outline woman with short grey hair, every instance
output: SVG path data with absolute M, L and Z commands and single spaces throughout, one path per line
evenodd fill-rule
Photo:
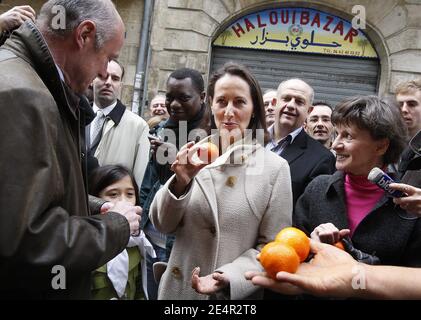
M 382 264 L 421 267 L 421 224 L 419 219 L 411 216 L 404 210 L 395 204 L 385 191 L 368 180 L 368 175 L 373 168 L 377 167 L 387 172 L 387 164 L 396 162 L 405 146 L 406 130 L 398 109 L 375 96 L 361 96 L 345 100 L 336 107 L 332 115 L 332 121 L 336 127 L 337 135 L 332 147 L 336 154 L 336 173 L 317 177 L 308 186 L 303 195 L 299 198 L 293 218 L 294 224 L 316 240 L 333 244 L 346 237 L 345 243 L 352 244 L 348 250 L 357 249 L 361 252 L 377 257 L 371 260 Z

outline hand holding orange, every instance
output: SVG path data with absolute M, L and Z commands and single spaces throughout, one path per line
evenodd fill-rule
M 310 240 L 304 232 L 296 228 L 292 227 L 288 227 L 283 229 L 277 234 L 275 238 L 275 242 L 280 242 L 288 245 L 292 247 L 297 253 L 300 259 L 300 262 L 303 262 L 307 257 L 310 251 Z
M 215 144 L 211 142 L 207 142 L 200 146 L 200 147 L 197 152 L 197 154 L 200 160 L 208 164 L 213 162 L 219 155 L 219 149 Z
M 300 263 L 306 259 L 310 251 L 310 240 L 303 231 L 293 227 L 288 227 L 281 230 L 277 235 L 274 241 L 267 243 L 263 248 L 259 255 L 259 260 L 270 278 L 275 279 L 278 272 L 283 271 L 295 273 Z
M 291 273 L 295 273 L 300 263 L 300 258 L 292 247 L 279 242 L 274 241 L 266 244 L 263 248 L 260 254 L 259 258 L 260 262 L 264 268 L 270 278 L 276 279 L 276 274 L 281 271 L 286 271 Z

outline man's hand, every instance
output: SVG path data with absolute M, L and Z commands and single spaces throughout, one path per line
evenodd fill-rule
M 107 213 L 109 211 L 114 207 L 114 203 L 110 202 L 107 202 L 103 204 L 100 209 L 100 213 L 103 214 Z
M 0 15 L 0 32 L 6 31 L 10 32 L 17 28 L 26 21 L 29 20 L 35 21 L 36 14 L 33 8 L 28 5 L 24 5 L 22 6 L 18 6 L 14 7 L 8 11 Z
M 350 297 L 357 293 L 352 287 L 352 279 L 354 275 L 354 268 L 359 265 L 348 253 L 331 245 L 320 243 L 311 239 L 311 250 L 315 255 L 313 259 L 307 263 L 302 263 L 295 274 L 284 272 L 279 272 L 276 276 L 276 280 L 271 279 L 264 273 L 254 271 L 250 271 L 245 274 L 246 279 L 251 280 L 253 284 L 261 286 L 283 294 L 293 295 L 305 293 L 311 294 L 317 296 L 344 297 Z
M 164 142 L 157 138 L 154 139 L 150 138 L 150 152 L 158 163 L 161 164 L 169 163 L 171 164 L 175 161 L 178 150 L 174 144 L 168 142 Z
M 134 206 L 131 204 L 127 202 L 119 201 L 120 202 L 116 202 L 114 206 L 110 211 L 118 213 L 124 216 L 127 220 L 130 226 L 130 232 L 132 236 L 136 236 L 139 235 L 140 231 L 140 216 L 142 212 L 142 208 L 138 206 Z

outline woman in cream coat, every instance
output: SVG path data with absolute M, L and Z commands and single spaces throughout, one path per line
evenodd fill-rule
M 176 238 L 167 267 L 160 281 L 158 299 L 244 299 L 261 297 L 262 291 L 246 280 L 243 273 L 248 270 L 263 270 L 256 256 L 263 245 L 272 240 L 280 229 L 291 225 L 292 205 L 291 179 L 287 162 L 272 152 L 265 150 L 263 145 L 266 137 L 265 114 L 260 87 L 249 71 L 243 66 L 230 63 L 215 73 L 209 82 L 208 95 L 218 133 L 198 143 L 190 142 L 181 149 L 172 167 L 175 174 L 156 195 L 150 213 L 150 218 L 157 229 L 165 233 L 175 232 Z M 207 141 L 211 141 L 218 145 L 222 154 L 211 164 L 204 163 L 197 158 L 198 149 L 203 152 Z

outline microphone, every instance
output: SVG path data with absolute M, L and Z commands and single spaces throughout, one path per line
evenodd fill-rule
M 391 196 L 401 198 L 399 197 L 404 197 L 407 195 L 402 192 L 397 190 L 392 190 L 389 186 L 390 183 L 395 183 L 395 181 L 388 175 L 380 169 L 378 167 L 374 167 L 370 172 L 368 176 L 368 180 L 375 184 L 385 191 Z

